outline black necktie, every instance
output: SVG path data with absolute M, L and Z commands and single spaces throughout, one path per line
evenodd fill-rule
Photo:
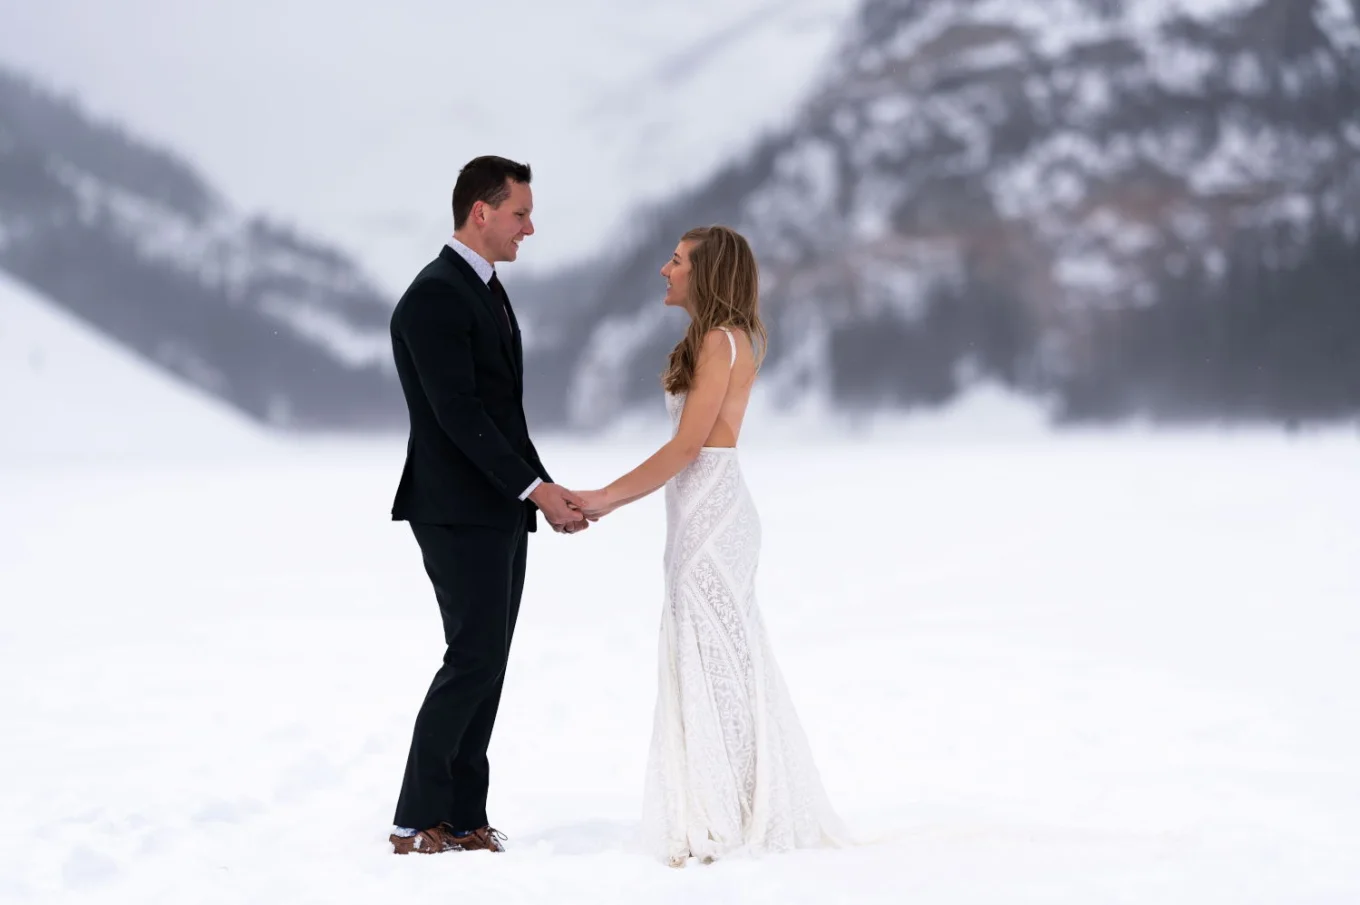
M 508 296 L 497 275 L 494 271 L 489 281 L 488 286 L 494 297 L 501 302 L 507 330 L 513 335 L 513 328 L 509 312 L 509 303 Z

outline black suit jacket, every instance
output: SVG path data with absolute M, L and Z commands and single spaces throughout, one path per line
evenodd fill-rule
M 410 428 L 406 459 L 392 509 L 392 519 L 441 524 L 468 524 L 513 529 L 526 511 L 528 531 L 536 530 L 535 506 L 518 498 L 536 478 L 551 482 L 529 437 L 523 406 L 522 344 L 512 311 L 508 330 L 499 301 L 463 258 L 446 245 L 438 257 L 420 272 L 394 308 L 390 326 L 396 368 L 408 408 Z

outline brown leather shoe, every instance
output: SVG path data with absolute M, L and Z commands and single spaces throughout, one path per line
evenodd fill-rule
M 486 825 L 467 834 L 458 835 L 448 823 L 442 823 L 434 827 L 420 831 L 412 836 L 389 835 L 395 854 L 424 853 L 439 853 L 451 851 L 466 851 L 487 850 L 495 852 L 505 852 L 502 842 L 507 836 Z
M 505 852 L 502 842 L 507 837 L 502 833 L 489 826 L 484 826 L 466 835 L 454 836 L 454 840 L 463 851 L 486 850 L 497 852 Z
M 445 823 L 422 830 L 411 836 L 401 836 L 394 833 L 388 837 L 393 846 L 393 852 L 397 854 L 422 853 L 439 853 L 449 851 L 462 850 L 460 840 L 455 837 L 453 829 Z

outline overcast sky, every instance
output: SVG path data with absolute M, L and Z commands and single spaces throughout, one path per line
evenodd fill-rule
M 86 108 L 185 154 L 237 205 L 274 214 L 341 243 L 360 255 L 387 285 L 399 288 L 441 242 L 449 228 L 448 195 L 459 164 L 479 153 L 501 153 L 534 165 L 538 232 L 520 259 L 529 269 L 563 263 L 598 247 L 606 236 L 628 228 L 627 212 L 637 203 L 669 193 L 703 175 L 763 130 L 784 119 L 813 84 L 855 0 L 692 0 L 681 7 L 624 0 L 539 0 L 505 3 L 327 0 L 238 0 L 230 2 L 167 0 L 0 0 L 6 7 L 0 32 L 0 60 L 80 97 Z

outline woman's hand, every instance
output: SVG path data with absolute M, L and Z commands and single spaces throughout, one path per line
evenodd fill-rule
M 602 490 L 582 491 L 577 493 L 578 499 L 582 502 L 581 511 L 587 518 L 594 521 L 614 510 L 617 504 L 612 501 L 606 491 Z

